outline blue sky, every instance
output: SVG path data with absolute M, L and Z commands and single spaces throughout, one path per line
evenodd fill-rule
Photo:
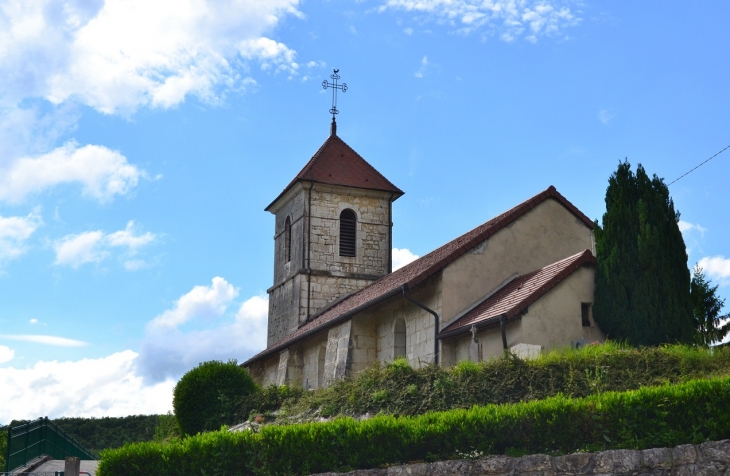
M 272 283 L 274 217 L 263 211 L 319 147 L 329 133 L 330 96 L 320 86 L 336 67 L 350 89 L 339 97 L 338 134 L 406 194 L 394 204 L 394 256 L 403 262 L 425 253 L 552 185 L 590 217 L 601 219 L 608 177 L 624 157 L 670 182 L 730 144 L 727 126 L 730 120 L 728 3 L 495 0 L 237 1 L 172 0 L 2 1 L 0 7 L 0 378 L 0 423 L 16 418 L 120 415 L 168 411 L 175 379 L 198 362 L 215 358 L 244 360 L 265 346 L 266 290 Z M 688 248 L 690 266 L 700 261 L 724 297 L 730 296 L 730 213 L 726 196 L 730 150 L 670 186 Z M 68 381 L 75 382 L 78 394 L 68 393 Z

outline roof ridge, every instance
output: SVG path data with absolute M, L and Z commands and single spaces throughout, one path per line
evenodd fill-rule
M 479 243 L 493 235 L 546 200 L 555 199 L 584 223 L 588 227 L 593 229 L 594 223 L 561 194 L 557 190 L 554 186 L 549 187 L 515 206 L 450 241 L 403 267 L 388 274 L 337 303 L 314 319 L 309 321 L 290 334 L 284 337 L 243 364 L 248 365 L 258 359 L 329 325 L 335 325 L 339 320 L 374 304 L 389 293 L 393 293 L 405 284 L 412 288 L 424 281 L 467 252 Z

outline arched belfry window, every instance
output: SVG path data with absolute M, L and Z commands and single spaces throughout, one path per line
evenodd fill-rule
M 284 237 L 285 243 L 285 262 L 291 262 L 291 222 L 289 217 L 287 217 L 285 223 Z
M 340 256 L 352 257 L 356 257 L 356 230 L 357 218 L 354 212 L 349 209 L 344 209 L 340 215 L 340 245 L 339 252 Z

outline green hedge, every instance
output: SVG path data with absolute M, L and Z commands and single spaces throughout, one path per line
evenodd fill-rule
M 362 422 L 343 417 L 329 422 L 263 427 L 259 433 L 232 433 L 221 431 L 202 434 L 166 445 L 142 443 L 103 452 L 97 474 L 101 476 L 207 474 L 243 475 L 248 474 L 299 474 L 367 468 L 420 460 L 431 461 L 458 457 L 459 453 L 478 451 L 488 454 L 567 453 L 579 450 L 599 450 L 611 448 L 649 448 L 730 438 L 730 377 L 621 392 L 601 393 L 580 400 L 559 396 L 539 401 L 505 405 L 493 405 L 425 414 L 413 417 L 379 416 Z

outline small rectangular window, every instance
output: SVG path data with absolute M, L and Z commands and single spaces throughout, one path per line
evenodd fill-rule
M 591 303 L 581 303 L 581 308 L 582 326 L 585 327 L 591 327 L 590 316 Z

